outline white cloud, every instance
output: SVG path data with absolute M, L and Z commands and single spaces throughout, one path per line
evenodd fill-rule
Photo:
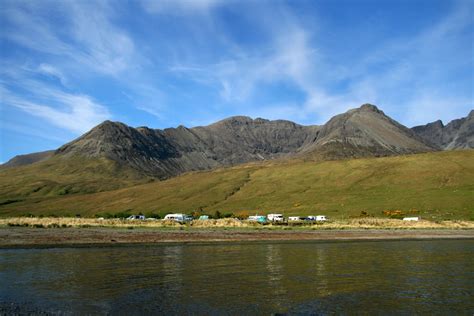
M 66 93 L 43 86 L 37 101 L 31 101 L 17 95 L 4 87 L 1 87 L 2 103 L 8 106 L 13 106 L 29 114 L 43 119 L 56 126 L 70 131 L 76 134 L 81 134 L 87 131 L 94 126 L 103 121 L 110 118 L 110 114 L 106 107 L 96 102 L 90 96 Z M 40 100 L 47 101 L 53 100 L 58 106 L 47 105 Z
M 39 65 L 37 70 L 41 73 L 47 75 L 55 77 L 60 81 L 63 86 L 67 86 L 67 80 L 64 74 L 57 68 L 53 66 L 48 64 L 43 63 Z
M 114 75 L 122 72 L 132 66 L 142 62 L 142 57 L 136 51 L 132 38 L 123 31 L 112 24 L 109 16 L 113 14 L 112 9 L 107 5 L 103 3 L 75 2 L 70 2 L 69 12 L 72 18 L 72 24 L 71 29 L 74 40 L 83 48 L 83 53 L 74 57 L 79 61 L 87 65 L 92 68 L 104 73 Z
M 47 53 L 53 56 L 65 58 L 69 61 L 64 63 L 65 67 L 78 66 L 72 68 L 76 71 L 84 71 L 85 69 L 99 73 L 116 76 L 131 67 L 137 67 L 145 60 L 136 50 L 132 39 L 123 31 L 113 25 L 110 21 L 110 16 L 114 14 L 113 10 L 106 2 L 72 1 L 50 2 L 49 5 L 41 6 L 34 2 L 7 2 L 0 15 L 0 19 L 4 20 L 4 27 L 0 34 L 1 38 L 11 40 L 24 47 L 40 52 Z M 60 15 L 62 27 L 58 28 L 55 21 Z
M 146 63 L 149 67 L 149 62 L 137 48 L 132 37 L 115 23 L 119 9 L 112 3 L 105 1 L 50 1 L 41 4 L 29 1 L 7 1 L 0 12 L 0 19 L 4 22 L 0 31 L 0 41 L 7 40 L 32 51 L 28 60 L 12 57 L 3 61 L 1 72 L 6 76 L 0 81 L 12 87 L 19 88 L 36 97 L 40 95 L 49 103 L 57 101 L 52 99 L 51 87 L 39 86 L 38 74 L 57 78 L 63 87 L 56 87 L 57 91 L 67 88 L 71 89 L 78 88 L 77 83 L 91 79 L 98 80 L 97 75 L 109 77 L 129 90 L 135 99 L 129 103 L 158 117 L 159 111 L 158 107 L 153 105 L 152 93 L 161 93 L 147 78 L 146 72 L 142 68 Z M 76 132 L 86 130 L 74 124 L 60 124 L 61 115 L 67 113 L 80 115 L 81 124 L 90 127 L 89 118 L 95 122 L 94 117 L 101 118 L 108 115 L 108 109 L 102 110 L 89 96 L 77 95 L 80 106 L 74 107 L 63 98 L 64 111 L 41 107 L 44 103 L 33 102 L 25 97 L 15 100 L 16 104 L 38 116 L 52 116 L 50 122 Z

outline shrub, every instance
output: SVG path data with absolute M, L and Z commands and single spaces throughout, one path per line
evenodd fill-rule
M 238 216 L 237 214 L 237 218 L 241 220 L 245 220 L 248 219 L 249 215 L 249 212 L 245 211 L 243 212 L 241 212 Z

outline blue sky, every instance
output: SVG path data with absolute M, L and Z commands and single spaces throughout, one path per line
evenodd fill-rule
M 56 148 L 80 135 L 106 119 L 121 121 L 132 126 L 146 126 L 158 128 L 205 125 L 232 115 L 292 120 L 302 124 L 323 124 L 332 116 L 368 102 L 377 105 L 389 115 L 409 127 L 441 119 L 445 122 L 464 116 L 473 108 L 474 18 L 474 1 L 347 0 L 323 1 L 231 0 L 39 1 L 1 0 L 0 5 L 0 129 L 1 163 L 15 155 Z

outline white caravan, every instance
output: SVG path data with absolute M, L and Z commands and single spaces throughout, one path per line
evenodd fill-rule
M 282 214 L 268 214 L 267 217 L 268 221 L 273 222 L 284 222 L 284 218 Z
M 419 221 L 419 217 L 406 217 L 402 219 L 405 221 Z
M 186 222 L 191 221 L 193 220 L 192 216 L 187 215 L 180 213 L 176 213 L 178 214 L 167 214 L 164 218 L 164 220 L 170 220 L 178 222 Z

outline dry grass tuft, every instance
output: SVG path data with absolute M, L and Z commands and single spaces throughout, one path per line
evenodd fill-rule
M 251 226 L 250 223 L 246 222 L 233 218 L 226 218 L 224 219 L 199 220 L 193 221 L 191 225 L 194 227 L 202 227 L 206 228 L 215 227 L 247 227 Z

